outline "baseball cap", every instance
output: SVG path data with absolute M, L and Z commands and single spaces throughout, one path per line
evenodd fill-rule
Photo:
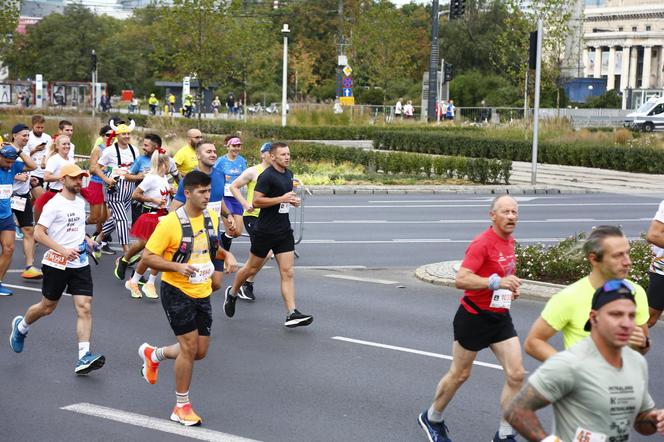
M 268 151 L 272 148 L 272 143 L 270 142 L 265 142 L 267 143 L 262 144 L 260 148 L 260 153 L 270 152 Z
M 65 164 L 60 170 L 59 178 L 63 178 L 64 176 L 77 177 L 82 175 L 87 177 L 89 174 L 88 172 L 81 169 L 78 165 L 74 164 Z
M 29 130 L 28 126 L 24 124 L 20 123 L 18 124 L 16 124 L 12 129 L 12 134 L 16 134 L 24 130 Z
M 633 286 L 628 281 L 620 279 L 614 279 L 608 281 L 602 286 L 597 289 L 593 295 L 591 306 L 591 310 L 598 310 L 605 305 L 614 301 L 622 299 L 626 299 L 636 303 L 634 294 L 635 290 Z M 591 331 L 591 323 L 589 319 L 584 326 L 585 331 Z
M 15 160 L 17 159 L 19 155 L 17 150 L 11 145 L 6 145 L 0 149 L 0 156 L 10 160 Z

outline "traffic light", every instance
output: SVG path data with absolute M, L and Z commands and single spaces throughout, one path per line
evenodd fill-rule
M 450 82 L 453 78 L 453 65 L 447 62 L 444 62 L 443 69 L 443 81 L 446 82 Z
M 529 51 L 529 69 L 536 69 L 537 55 L 537 45 L 538 35 L 537 31 L 530 32 Z
M 92 71 L 96 71 L 97 67 L 97 58 L 96 51 L 93 49 L 91 52 L 91 69 Z
M 464 15 L 465 9 L 465 0 L 450 0 L 450 6 L 449 19 L 452 20 L 459 18 Z

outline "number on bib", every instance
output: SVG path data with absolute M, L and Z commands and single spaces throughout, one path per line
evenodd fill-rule
M 62 270 L 66 268 L 67 261 L 66 257 L 50 249 L 45 253 L 42 263 L 51 267 Z
M 492 299 L 489 307 L 496 308 L 501 308 L 510 309 L 513 296 L 512 291 L 505 289 L 499 289 L 493 291 L 492 295 Z

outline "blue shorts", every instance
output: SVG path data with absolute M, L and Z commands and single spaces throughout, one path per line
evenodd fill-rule
M 224 196 L 223 199 L 224 203 L 231 214 L 236 215 L 242 215 L 244 211 L 244 210 L 241 204 L 237 200 L 235 197 L 230 197 Z
M 0 219 L 0 231 L 14 231 L 16 227 L 16 224 L 15 224 L 13 215 L 3 219 Z

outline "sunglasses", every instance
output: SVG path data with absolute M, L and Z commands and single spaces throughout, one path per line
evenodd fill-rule
M 604 284 L 602 288 L 604 292 L 616 291 L 622 288 L 628 289 L 630 293 L 634 293 L 634 289 L 632 285 L 628 281 L 620 279 L 614 279 L 608 281 Z
M 109 137 L 113 135 L 113 133 L 106 133 L 102 136 Z

